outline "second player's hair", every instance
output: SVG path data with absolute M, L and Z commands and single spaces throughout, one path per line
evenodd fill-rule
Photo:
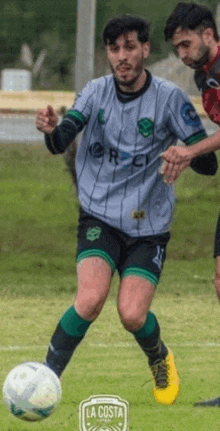
M 172 38 L 177 28 L 179 27 L 184 30 L 188 29 L 191 30 L 202 31 L 207 28 L 212 28 L 213 30 L 214 39 L 217 41 L 219 40 L 218 30 L 212 13 L 206 6 L 200 5 L 196 3 L 187 3 L 179 2 L 176 7 L 166 22 L 166 26 L 164 30 L 165 38 L 166 41 Z
M 111 19 L 107 24 L 103 32 L 103 42 L 105 45 L 109 45 L 113 44 L 118 37 L 129 32 L 133 31 L 137 31 L 138 36 L 138 40 L 143 43 L 147 42 L 149 38 L 149 26 L 148 22 L 144 19 L 140 17 L 136 17 L 129 15 L 123 15 L 123 16 L 116 18 Z

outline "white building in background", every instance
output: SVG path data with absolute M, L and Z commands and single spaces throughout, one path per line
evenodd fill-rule
M 31 72 L 27 70 L 19 69 L 3 69 L 1 75 L 1 90 L 4 91 L 20 91 L 31 90 Z

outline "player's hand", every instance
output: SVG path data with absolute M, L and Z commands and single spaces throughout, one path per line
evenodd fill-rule
M 190 164 L 190 162 L 188 161 L 180 163 L 175 163 L 164 161 L 161 167 L 160 172 L 162 174 L 164 182 L 168 184 L 171 184 L 175 182 L 183 170 L 187 168 Z
M 163 158 L 163 163 L 161 167 L 160 171 L 163 176 L 164 181 L 169 184 L 174 183 L 184 169 L 189 166 L 193 157 L 190 147 L 182 147 L 172 146 L 159 155 Z
M 37 111 L 36 118 L 36 128 L 40 131 L 47 134 L 51 134 L 53 132 L 57 125 L 58 121 L 58 116 L 54 110 L 52 106 L 48 105 L 46 109 L 41 109 Z
M 191 153 L 191 148 L 182 146 L 183 147 L 174 146 L 170 146 L 167 150 L 160 154 L 160 155 L 165 161 L 176 164 L 177 163 L 181 163 L 189 161 L 190 163 L 193 157 L 193 156 Z

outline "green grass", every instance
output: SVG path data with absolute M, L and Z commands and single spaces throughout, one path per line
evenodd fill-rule
M 62 431 L 78 431 L 78 413 L 79 403 L 92 395 L 105 394 L 116 395 L 129 402 L 129 413 L 130 431 L 208 431 L 218 431 L 220 426 L 219 409 L 210 408 L 204 409 L 192 407 L 195 401 L 220 395 L 219 362 L 219 307 L 213 287 L 214 261 L 212 254 L 215 227 L 219 209 L 219 173 L 213 178 L 205 178 L 187 170 L 177 184 L 177 205 L 174 219 L 172 238 L 168 247 L 168 256 L 153 305 L 161 325 L 163 339 L 168 343 L 174 352 L 181 379 L 181 394 L 175 405 L 170 407 L 156 405 L 151 394 L 152 382 L 146 359 L 130 334 L 123 329 L 117 315 L 115 303 L 118 279 L 117 274 L 114 278 L 110 295 L 100 316 L 90 329 L 62 378 L 63 394 L 61 404 L 53 416 L 42 422 L 30 424 L 14 418 L 0 401 L 1 431 L 51 431 L 55 429 Z M 0 224 L 0 314 L 1 318 L 0 333 L 0 386 L 12 367 L 23 361 L 32 360 L 43 361 L 49 340 L 59 318 L 72 301 L 76 287 L 75 257 L 78 205 L 70 176 L 61 157 L 48 154 L 43 145 L 36 146 L 15 144 L 0 144 L 1 213 Z
M 219 374 L 218 370 L 219 354 L 219 347 L 207 345 L 211 342 L 217 342 L 219 334 L 217 322 L 219 318 L 219 307 L 213 293 L 209 296 L 165 295 L 158 293 L 153 307 L 161 323 L 163 337 L 175 353 L 177 364 L 181 379 L 181 394 L 175 405 L 170 407 L 156 405 L 151 394 L 152 384 L 146 358 L 135 343 L 132 336 L 124 331 L 117 316 L 114 297 L 109 298 L 100 316 L 92 326 L 64 374 L 62 379 L 63 393 L 62 401 L 57 411 L 49 419 L 37 424 L 29 424 L 15 418 L 8 413 L 4 405 L 0 402 L 1 431 L 28 431 L 32 429 L 42 430 L 78 430 L 78 413 L 79 403 L 92 395 L 107 394 L 116 395 L 129 402 L 129 411 L 130 431 L 143 431 L 148 428 L 154 431 L 167 431 L 171 430 L 186 431 L 207 431 L 209 426 L 214 431 L 219 430 L 219 409 L 209 409 L 194 408 L 193 403 L 198 400 L 219 395 Z M 1 346 L 20 346 L 20 350 L 1 350 L 0 363 L 0 379 L 1 385 L 7 373 L 13 367 L 22 361 L 33 360 L 43 361 L 47 344 L 57 319 L 72 299 L 69 295 L 50 299 L 41 297 L 29 298 L 4 298 L 1 303 Z M 168 279 L 163 282 L 168 283 Z

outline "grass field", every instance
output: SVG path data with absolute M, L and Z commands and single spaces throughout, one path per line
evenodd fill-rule
M 63 394 L 61 404 L 55 414 L 43 422 L 30 424 L 14 418 L 0 401 L 0 431 L 54 431 L 78 431 L 78 404 L 92 395 L 105 394 L 116 395 L 129 402 L 129 431 L 217 431 L 220 427 L 220 410 L 216 408 L 194 408 L 193 403 L 199 400 L 220 395 L 219 350 L 219 308 L 213 287 L 214 263 L 212 256 L 214 231 L 219 209 L 220 192 L 219 187 L 219 173 L 213 178 L 202 177 L 187 170 L 177 183 L 177 204 L 172 237 L 168 249 L 168 257 L 153 305 L 161 325 L 163 337 L 175 354 L 181 381 L 181 394 L 175 405 L 170 407 L 156 405 L 150 392 L 153 385 L 145 357 L 132 338 L 121 326 L 116 312 L 115 301 L 118 278 L 114 277 L 111 293 L 100 316 L 90 329 L 62 378 Z M 1 144 L 0 150 L 1 206 L 0 231 L 0 279 L 0 314 L 1 318 L 0 365 L 0 384 L 2 385 L 6 375 L 12 367 L 23 361 L 44 359 L 50 337 L 59 318 L 72 300 L 76 286 L 74 257 L 76 244 L 76 231 L 78 206 L 69 174 L 61 157 L 49 155 L 42 145 Z

